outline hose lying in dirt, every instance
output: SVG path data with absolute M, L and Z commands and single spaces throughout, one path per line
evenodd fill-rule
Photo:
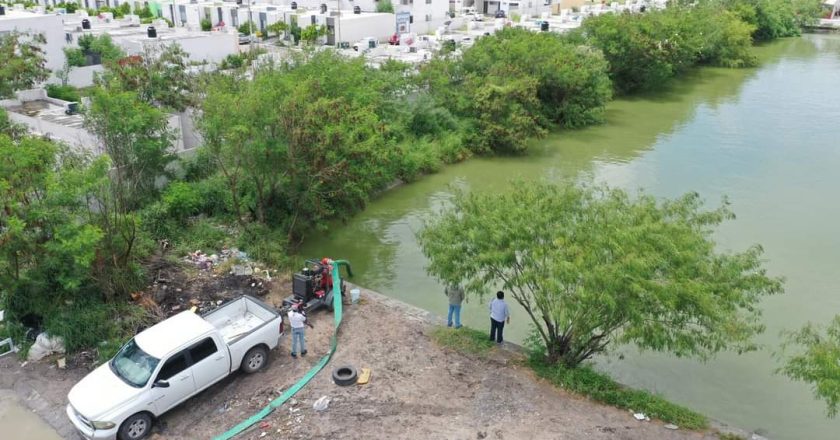
M 335 260 L 333 263 L 333 300 L 335 324 L 329 352 L 297 382 L 265 407 L 247 419 L 241 422 L 229 430 L 213 438 L 213 440 L 229 440 L 252 426 L 267 416 L 293 396 L 301 389 L 318 373 L 328 364 L 337 347 L 337 334 L 342 318 L 342 298 L 341 289 L 340 266 L 345 265 L 350 276 L 352 276 L 349 262 L 342 260 Z

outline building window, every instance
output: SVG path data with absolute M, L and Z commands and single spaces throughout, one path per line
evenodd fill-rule
M 426 0 L 425 3 L 428 4 L 432 4 L 432 0 Z
M 426 22 L 430 22 L 432 19 L 432 18 L 431 14 L 426 14 L 425 19 Z

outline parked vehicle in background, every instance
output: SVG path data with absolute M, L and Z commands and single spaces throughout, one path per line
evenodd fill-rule
M 249 35 L 240 33 L 238 37 L 239 39 L 239 43 L 240 45 L 245 44 L 250 44 L 251 42 L 251 36 Z
M 247 373 L 256 372 L 266 365 L 269 351 L 278 346 L 284 328 L 281 315 L 265 303 L 246 295 L 234 300 L 203 316 L 186 311 L 165 320 L 141 332 L 122 347 L 115 357 L 89 374 L 73 387 L 68 395 L 67 415 L 84 438 L 91 440 L 140 440 L 150 433 L 153 420 L 184 401 L 239 369 Z
M 494 16 L 496 18 L 506 18 L 506 14 L 504 10 L 497 10 Z

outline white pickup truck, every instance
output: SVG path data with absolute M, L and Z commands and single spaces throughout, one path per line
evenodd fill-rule
M 269 350 L 278 346 L 282 330 L 282 317 L 273 308 L 250 296 L 242 296 L 203 316 L 186 311 L 165 320 L 141 332 L 122 347 L 115 357 L 89 374 L 73 387 L 68 396 L 67 415 L 84 438 L 91 440 L 140 440 L 150 433 L 153 419 L 239 369 L 249 373 L 256 372 L 266 364 Z

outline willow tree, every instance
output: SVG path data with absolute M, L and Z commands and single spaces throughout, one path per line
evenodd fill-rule
M 704 210 L 700 197 L 694 192 L 673 200 L 660 201 L 649 195 L 630 196 L 619 189 L 520 182 L 504 193 L 457 194 L 453 206 L 427 222 L 418 239 L 429 261 L 428 272 L 446 282 L 465 284 L 468 294 L 481 297 L 502 287 L 523 308 L 532 322 L 548 360 L 572 367 L 617 343 L 633 343 L 642 348 L 705 359 L 724 349 L 743 351 L 756 349 L 751 337 L 763 331 L 758 304 L 762 296 L 782 291 L 782 280 L 769 277 L 762 267 L 760 245 L 733 254 L 717 250 L 711 235 L 721 222 L 734 217 L 726 203 L 714 210 Z

